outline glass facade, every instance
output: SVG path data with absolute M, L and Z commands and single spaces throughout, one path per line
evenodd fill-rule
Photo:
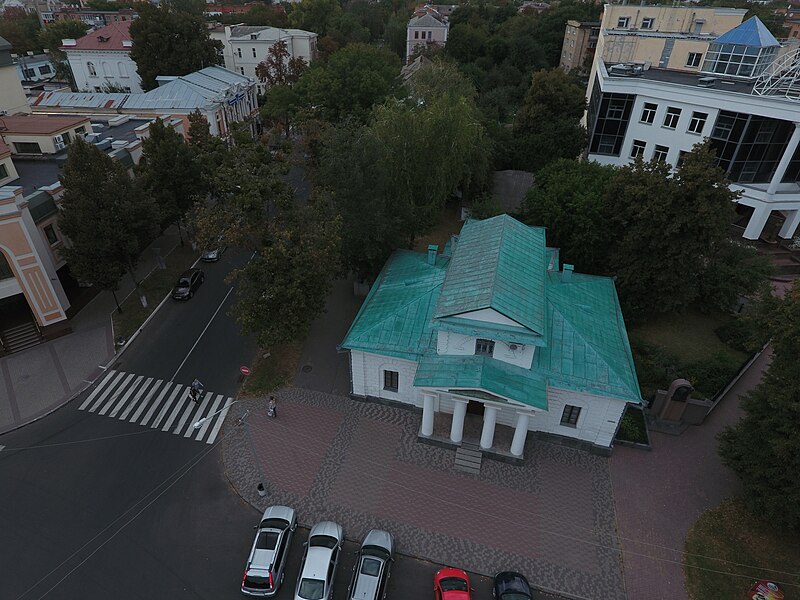
M 599 83 L 595 82 L 591 100 L 590 98 L 588 123 L 591 134 L 589 149 L 590 153 L 616 156 L 620 155 L 622 146 L 636 96 L 628 94 L 601 93 Z
M 763 47 L 734 44 L 725 44 L 711 43 L 707 52 L 702 70 L 703 72 L 734 77 L 753 78 L 761 74 L 764 70 L 774 59 L 779 48 L 778 46 Z
M 721 111 L 710 136 L 712 146 L 717 153 L 718 163 L 726 172 L 729 179 L 737 183 L 769 183 L 787 146 L 794 128 L 793 123 L 785 121 L 747 114 Z M 787 174 L 792 170 L 791 164 Z

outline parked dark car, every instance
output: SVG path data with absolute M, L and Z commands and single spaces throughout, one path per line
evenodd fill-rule
M 194 293 L 204 281 L 204 274 L 201 269 L 193 268 L 186 271 L 179 277 L 178 281 L 172 291 L 172 298 L 178 300 L 187 300 L 193 297 Z
M 528 582 L 524 575 L 516 572 L 508 571 L 499 573 L 494 577 L 493 594 L 494 600 L 531 600 L 531 590 Z

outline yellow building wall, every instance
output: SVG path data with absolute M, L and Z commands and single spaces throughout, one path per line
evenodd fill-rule
M 668 69 L 685 71 L 690 72 L 699 72 L 702 66 L 706 51 L 708 47 L 708 42 L 689 40 L 681 40 L 676 42 L 671 54 L 669 62 L 667 66 Z M 687 61 L 690 53 L 699 53 L 701 57 L 700 63 L 695 67 L 688 66 Z
M 14 65 L 0 67 L 0 112 L 5 111 L 5 114 L 12 115 L 18 113 L 30 113 L 31 109 L 28 103 Z
M 608 29 L 617 29 L 619 17 L 629 17 L 628 29 L 666 33 L 705 33 L 719 35 L 726 32 L 740 24 L 746 11 L 734 9 L 707 7 L 656 6 L 622 5 L 610 5 L 606 4 L 604 8 L 602 27 Z M 653 29 L 642 30 L 642 21 L 646 18 L 654 18 Z M 695 28 L 698 23 L 700 28 Z
M 62 151 L 56 149 L 53 138 L 66 132 L 70 135 L 71 141 L 74 141 L 77 136 L 76 129 L 83 127 L 83 133 L 91 132 L 91 124 L 88 120 L 80 125 L 66 128 L 50 134 L 39 134 L 35 135 L 22 133 L 7 133 L 3 136 L 7 145 L 11 146 L 13 154 L 18 154 L 15 142 L 32 143 L 38 143 L 42 154 L 52 154 Z

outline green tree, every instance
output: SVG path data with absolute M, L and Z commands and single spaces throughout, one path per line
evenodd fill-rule
M 338 0 L 303 0 L 299 3 L 293 4 L 291 12 L 289 14 L 289 22 L 293 27 L 317 33 L 321 37 L 328 33 L 328 27 L 333 17 L 341 12 L 341 6 Z
M 471 62 L 483 55 L 485 45 L 488 39 L 488 35 L 484 27 L 476 27 L 466 23 L 461 23 L 454 26 L 450 29 L 446 46 L 446 53 L 458 61 L 464 63 Z
M 300 108 L 300 98 L 296 91 L 291 87 L 287 85 L 275 85 L 270 88 L 267 93 L 263 104 L 259 110 L 263 120 L 273 126 L 282 128 L 286 138 L 288 139 L 290 135 L 292 125 Z
M 559 69 L 554 69 L 549 71 L 541 70 L 534 74 L 523 105 L 517 114 L 514 124 L 515 150 L 515 167 L 531 171 L 537 171 L 551 162 L 560 158 L 576 159 L 586 147 L 586 132 L 580 121 L 583 115 L 585 104 L 584 88 L 573 77 Z
M 388 19 L 384 35 L 386 44 L 389 49 L 403 61 L 406 57 L 407 30 L 408 16 L 405 11 L 401 13 L 393 13 Z
M 25 9 L 18 7 L 7 7 L 0 16 L 0 36 L 12 45 L 12 52 L 19 54 L 24 54 L 29 51 L 41 50 L 37 35 L 40 28 L 38 17 L 36 13 L 28 13 Z
M 65 19 L 50 23 L 38 32 L 39 44 L 44 48 L 49 50 L 49 55 L 55 67 L 55 74 L 57 79 L 70 82 L 70 86 L 74 89 L 74 78 L 65 53 L 60 48 L 63 39 L 77 39 L 83 37 L 89 28 L 87 24 L 79 20 Z
M 301 207 L 286 206 L 278 217 L 267 225 L 264 245 L 254 259 L 232 275 L 237 284 L 237 301 L 233 309 L 233 315 L 246 332 L 255 333 L 261 346 L 267 348 L 304 337 L 314 319 L 322 313 L 335 276 L 339 274 L 339 221 L 321 202 Z
M 724 463 L 735 471 L 741 481 L 743 502 L 753 513 L 765 518 L 779 527 L 800 531 L 800 459 L 800 370 L 797 358 L 800 354 L 800 288 L 795 287 L 781 301 L 777 301 L 768 323 L 772 339 L 772 361 L 762 382 L 740 403 L 745 415 L 735 426 L 727 428 L 719 437 L 719 453 Z
M 400 70 L 400 60 L 388 50 L 362 44 L 351 44 L 335 53 L 325 62 L 316 62 L 298 83 L 298 91 L 308 106 L 323 119 L 332 122 L 341 120 L 349 116 L 353 116 L 365 122 L 373 105 L 380 103 L 395 91 L 397 78 Z
M 476 91 L 471 81 L 462 74 L 455 63 L 441 58 L 437 58 L 414 73 L 407 84 L 411 93 L 415 98 L 425 101 L 429 101 L 444 97 L 450 97 L 454 99 L 465 98 L 469 101 L 475 101 Z
M 161 228 L 177 223 L 182 246 L 183 242 L 181 227 L 184 217 L 199 195 L 204 192 L 200 166 L 190 148 L 185 142 L 183 136 L 158 118 L 149 127 L 149 135 L 143 142 L 143 155 L 136 172 L 142 191 L 154 200 L 159 209 Z
M 72 272 L 78 279 L 108 290 L 115 290 L 124 273 L 128 272 L 138 292 L 135 270 L 140 251 L 152 240 L 157 230 L 157 211 L 153 202 L 139 191 L 123 167 L 106 154 L 78 138 L 70 146 L 61 177 L 65 190 L 62 200 L 62 211 L 59 216 L 59 227 L 70 242 L 63 252 Z
M 133 43 L 131 58 L 136 62 L 143 89 L 150 90 L 157 87 L 156 76 L 161 75 L 181 76 L 196 71 L 208 66 L 221 63 L 222 43 L 210 38 L 205 22 L 198 16 L 182 12 L 168 5 L 159 8 L 143 2 L 138 7 L 139 18 L 131 24 L 130 33 Z
M 608 272 L 609 250 L 614 244 L 616 235 L 611 226 L 606 191 L 616 170 L 614 166 L 604 166 L 592 161 L 578 162 L 572 160 L 560 159 L 550 164 L 537 173 L 534 186 L 528 193 L 522 207 L 523 221 L 529 225 L 547 227 L 547 244 L 559 248 L 562 262 L 574 264 L 578 271 L 596 274 L 604 274 Z

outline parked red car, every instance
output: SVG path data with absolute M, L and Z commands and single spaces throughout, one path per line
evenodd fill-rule
M 437 571 L 434 577 L 434 592 L 436 600 L 472 600 L 472 590 L 469 584 L 468 576 L 466 572 L 460 569 L 447 567 Z

